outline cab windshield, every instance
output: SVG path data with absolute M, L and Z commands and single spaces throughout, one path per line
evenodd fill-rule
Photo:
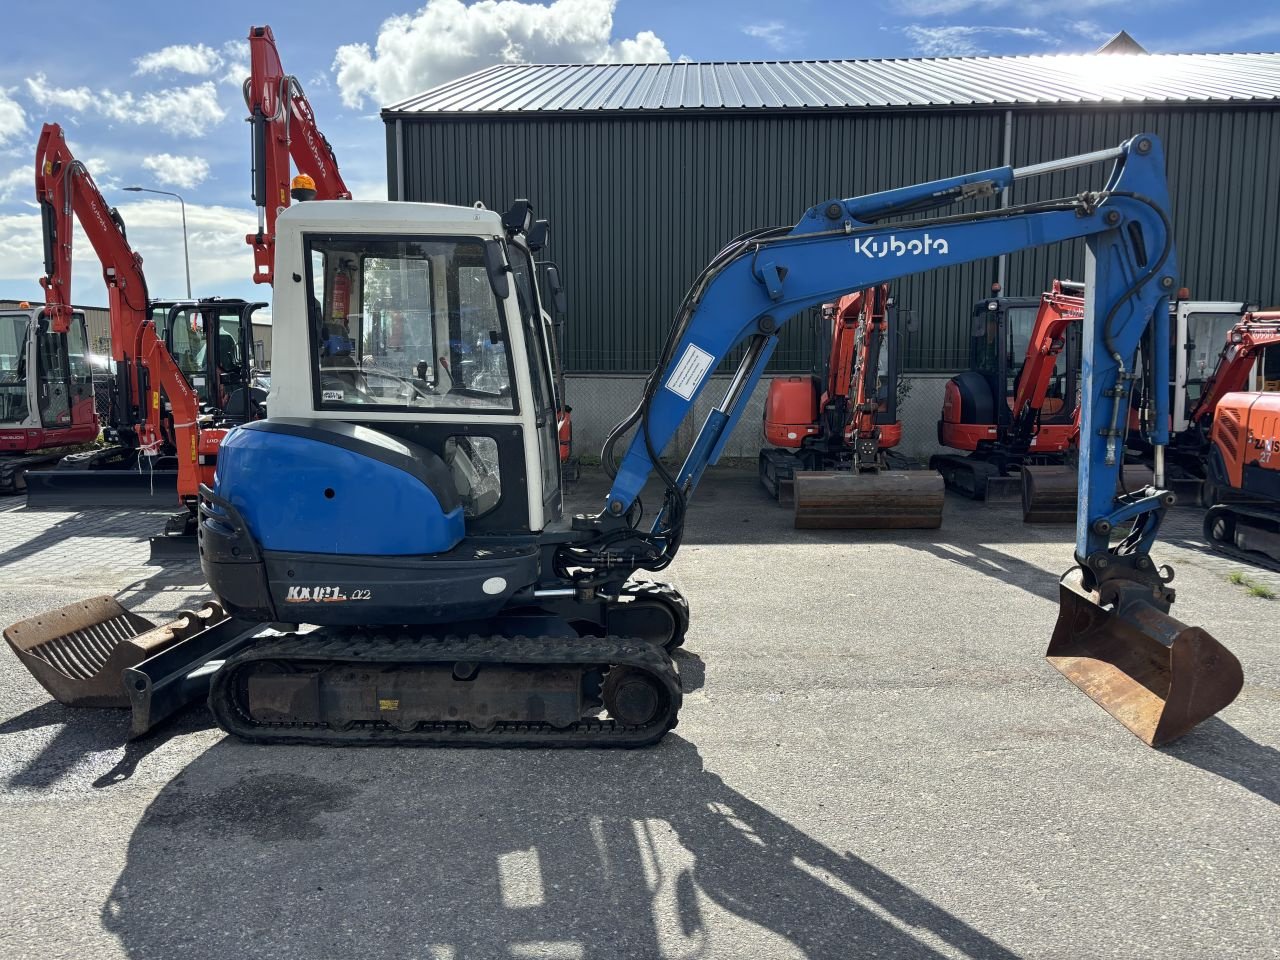
M 1203 394 L 1206 383 L 1216 370 L 1219 357 L 1225 346 L 1228 333 L 1240 319 L 1240 313 L 1219 313 L 1197 312 L 1187 315 L 1186 328 L 1187 341 L 1185 345 L 1187 352 L 1186 388 L 1188 399 L 1193 402 Z
M 313 369 L 319 410 L 361 407 L 514 412 L 515 405 L 505 319 L 489 280 L 483 243 L 477 239 L 411 238 L 388 239 L 336 235 L 310 237 L 307 246 Z
M 25 361 L 26 341 L 30 315 L 24 312 L 19 314 L 0 314 L 0 423 L 20 423 L 26 419 L 29 412 L 25 379 Z

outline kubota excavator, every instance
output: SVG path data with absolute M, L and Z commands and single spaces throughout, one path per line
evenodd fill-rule
M 0 495 L 25 491 L 27 471 L 58 460 L 68 448 L 96 441 L 100 430 L 88 351 L 84 313 L 72 309 L 64 332 L 55 331 L 45 308 L 22 303 L 16 308 L 0 309 Z
M 822 305 L 821 317 L 829 329 L 823 376 L 776 377 L 770 384 L 764 407 L 765 446 L 759 455 L 759 472 L 764 486 L 778 501 L 793 504 L 796 527 L 861 528 L 935 528 L 941 525 L 944 489 L 937 472 L 891 470 L 887 452 L 901 441 L 901 425 L 896 416 L 898 366 L 896 312 L 886 283 L 842 296 L 839 301 Z
M 223 637 L 215 660 L 204 646 L 183 649 L 222 624 L 175 643 L 132 673 L 135 716 L 188 695 L 202 677 L 218 724 L 241 739 L 267 743 L 480 745 L 539 747 L 638 746 L 658 742 L 676 723 L 682 688 L 668 651 L 686 636 L 688 607 L 673 589 L 632 578 L 676 562 L 691 496 L 738 422 L 787 321 L 808 308 L 907 274 L 1081 237 L 1087 244 L 1076 567 L 1061 580 L 1059 617 L 1046 655 L 1052 664 L 1148 745 L 1167 743 L 1231 702 L 1244 683 L 1239 661 L 1207 633 L 1170 617 L 1172 572 L 1150 556 L 1171 496 L 1164 487 L 1160 453 L 1167 442 L 1169 395 L 1157 393 L 1151 431 L 1158 462 L 1152 486 L 1116 494 L 1138 346 L 1169 343 L 1169 304 L 1177 274 L 1163 151 L 1155 136 L 1141 133 L 1115 148 L 1018 169 L 1003 167 L 811 207 L 796 224 L 750 231 L 730 243 L 703 269 L 686 297 L 636 410 L 614 432 L 602 453 L 614 479 L 599 513 L 563 518 L 549 346 L 527 243 L 532 208 L 519 202 L 503 217 L 484 209 L 415 203 L 313 202 L 292 207 L 278 218 L 273 322 L 278 343 L 267 418 L 232 430 L 221 448 L 215 481 L 200 488 L 200 562 L 213 592 L 244 630 Z M 125 637 L 143 628 L 108 598 L 16 624 L 5 635 L 46 681 L 86 632 L 108 621 Z M 320 333 L 334 319 L 326 306 L 342 270 L 358 304 L 376 298 L 404 316 L 397 348 L 332 349 Z M 969 212 L 942 208 L 1007 191 L 1017 180 L 1106 161 L 1115 163 L 1104 187 L 1068 197 Z M 741 362 L 677 471 L 659 458 L 727 355 L 741 345 Z M 80 677 L 102 672 L 102 654 L 75 654 Z M 464 366 L 458 344 L 479 342 L 493 348 Z M 317 629 L 267 636 L 262 625 L 308 623 Z M 656 472 L 662 499 L 642 505 L 638 495 Z M 1158 375 L 1168 376 L 1169 351 L 1153 350 Z M 349 339 L 365 343 L 360 320 Z
M 1211 505 L 1204 518 L 1204 534 L 1214 549 L 1237 559 L 1280 571 L 1280 312 L 1251 313 L 1232 330 L 1213 378 L 1192 420 L 1203 430 L 1208 430 L 1211 442 L 1207 458 Z M 1257 378 L 1266 389 L 1259 391 L 1245 391 L 1248 374 L 1255 364 L 1261 365 Z

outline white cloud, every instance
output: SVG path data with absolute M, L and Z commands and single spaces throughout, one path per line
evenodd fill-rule
M 160 153 L 143 158 L 142 166 L 153 174 L 158 182 L 162 184 L 185 188 L 195 187 L 208 178 L 210 171 L 209 163 L 202 158 L 177 156 L 167 153 Z
M 20 104 L 11 98 L 5 89 L 0 88 L 0 145 L 4 144 L 23 135 L 27 129 L 25 112 Z
M 1092 20 L 1069 20 L 1063 24 L 1069 31 L 1088 41 L 1099 44 L 1109 40 L 1120 31 L 1116 30 L 1108 30 Z
M 78 112 L 83 112 L 93 104 L 93 95 L 88 87 L 60 88 L 50 86 L 44 73 L 38 73 L 33 77 L 25 79 L 31 96 L 39 106 L 46 107 L 52 106 L 63 107 Z
M 912 24 L 902 28 L 903 32 L 912 43 L 914 52 L 926 57 L 944 57 L 977 56 L 987 52 L 983 44 L 984 38 L 1001 37 L 1019 37 L 1055 47 L 1059 42 L 1055 36 L 1041 29 L 1025 27 L 981 26 L 927 26 L 920 24 Z
M 222 295 L 245 286 L 252 273 L 252 255 L 243 238 L 257 227 L 254 213 L 221 206 L 206 206 L 188 203 L 186 208 L 193 292 L 197 295 Z M 143 258 L 149 293 L 154 297 L 184 296 L 185 285 L 180 208 L 176 201 L 159 199 L 121 204 L 118 208 L 126 223 L 130 244 Z M 34 213 L 0 214 L 0 282 L 30 284 L 33 296 L 39 294 L 37 280 L 43 271 L 40 215 Z M 74 247 L 78 254 L 71 294 L 76 303 L 106 303 L 107 293 L 89 243 L 77 224 Z
M 216 50 L 202 43 L 171 45 L 144 55 L 134 61 L 137 74 L 153 74 L 168 71 L 200 76 L 208 76 L 214 74 L 223 65 L 223 59 Z
M 222 44 L 221 55 L 226 67 L 220 78 L 220 82 L 238 88 L 242 87 L 245 80 L 249 77 L 251 70 L 249 44 L 247 40 L 233 40 Z
M 107 88 L 95 93 L 86 87 L 58 88 L 49 85 L 44 74 L 40 73 L 26 81 L 33 99 L 41 106 L 58 106 L 76 112 L 94 111 L 116 122 L 156 126 L 172 134 L 201 137 L 226 116 L 226 110 L 219 104 L 215 84 L 210 80 L 195 85 L 145 92 L 139 96 L 131 92 L 115 93 Z
M 799 39 L 797 33 L 780 21 L 775 20 L 766 22 L 749 24 L 742 27 L 742 32 L 748 36 L 761 40 L 776 51 L 782 52 L 794 47 Z
M 35 193 L 34 182 L 34 170 L 29 167 L 19 167 L 0 176 L 0 202 L 7 202 L 19 198 L 25 190 L 27 198 L 34 200 Z
M 457 0 L 429 0 L 415 14 L 394 16 L 381 24 L 374 50 L 366 43 L 344 44 L 337 49 L 333 66 L 344 104 L 358 109 L 368 96 L 385 105 L 439 84 L 494 64 L 534 62 L 669 62 L 670 56 L 663 41 L 649 30 L 637 34 L 634 38 L 612 39 L 614 0 L 556 0 L 546 6 L 517 0 L 480 0 L 468 6 Z

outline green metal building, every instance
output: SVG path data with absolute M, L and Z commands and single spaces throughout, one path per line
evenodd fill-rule
M 859 61 L 496 66 L 385 108 L 389 198 L 504 207 L 515 197 L 528 197 L 553 226 L 551 254 L 561 267 L 569 296 L 566 365 L 572 373 L 624 375 L 652 367 L 676 306 L 701 267 L 731 238 L 752 227 L 792 223 L 815 203 L 1006 164 L 1017 166 L 1112 146 L 1139 132 L 1155 132 L 1165 143 L 1182 277 L 1194 298 L 1280 303 L 1280 173 L 1280 53 L 1163 55 L 1117 54 Z M 894 285 L 899 304 L 914 311 L 920 324 L 905 342 L 905 367 L 928 378 L 966 365 L 970 306 L 999 278 L 1008 294 L 1037 294 L 1054 278 L 1083 276 L 1083 242 L 918 275 Z M 1104 184 L 1107 170 L 1099 166 L 1019 183 L 1008 203 L 1064 195 Z M 813 325 L 797 320 L 786 327 L 772 370 L 809 370 L 816 354 Z

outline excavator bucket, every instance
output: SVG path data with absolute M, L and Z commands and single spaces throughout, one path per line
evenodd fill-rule
M 122 671 L 138 666 L 176 643 L 206 632 L 230 619 L 217 602 L 208 602 L 199 611 L 184 611 L 169 623 L 158 625 L 123 608 L 112 596 L 98 596 L 18 622 L 4 630 L 4 636 L 16 655 L 50 694 L 64 705 L 80 707 L 131 707 L 131 699 L 122 682 Z
M 1076 573 L 1061 583 L 1059 616 L 1046 656 L 1053 666 L 1147 745 L 1158 747 L 1175 740 L 1231 703 L 1243 687 L 1243 672 L 1236 657 L 1203 629 L 1184 625 L 1152 602 L 1150 589 L 1136 583 L 1112 589 L 1102 605 L 1098 594 L 1085 591 Z
M 1046 466 L 1024 465 L 1021 470 L 1023 516 L 1026 523 L 1075 523 L 1078 501 L 1077 469 L 1073 466 L 1053 465 Z M 1142 466 L 1128 465 L 1124 469 L 1123 485 L 1117 483 L 1117 493 L 1145 488 L 1154 481 L 1151 469 Z
M 876 473 L 830 472 L 797 472 L 794 476 L 794 524 L 796 528 L 865 529 L 935 529 L 941 525 L 945 494 L 943 477 L 935 471 L 915 471 L 888 471 Z

